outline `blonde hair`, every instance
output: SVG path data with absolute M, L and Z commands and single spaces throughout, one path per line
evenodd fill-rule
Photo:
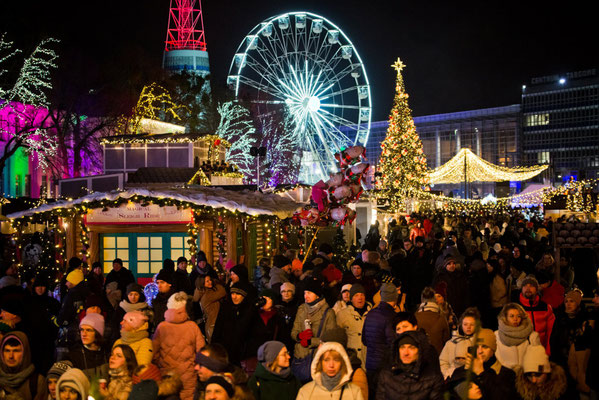
M 503 307 L 498 316 L 498 319 L 501 319 L 504 323 L 508 323 L 507 319 L 507 315 L 509 310 L 517 310 L 521 317 L 522 321 L 526 319 L 528 319 L 528 315 L 521 305 L 517 303 L 508 303 L 503 306 Z
M 347 367 L 342 355 L 338 352 L 334 350 L 326 350 L 321 356 L 319 360 L 316 368 L 316 372 L 323 372 L 323 362 L 328 353 L 330 353 L 333 358 L 337 361 L 341 362 L 341 369 L 340 367 L 341 376 L 345 375 L 347 372 Z

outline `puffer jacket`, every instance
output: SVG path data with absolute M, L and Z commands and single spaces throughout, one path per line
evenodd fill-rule
M 377 400 L 397 399 L 418 400 L 441 400 L 443 397 L 443 377 L 438 369 L 428 358 L 423 356 L 425 336 L 413 331 L 408 331 L 400 335 L 394 342 L 391 352 L 393 355 L 393 362 L 390 368 L 385 368 L 381 371 L 378 382 L 376 396 Z M 415 341 L 419 351 L 419 356 L 417 361 L 411 365 L 406 365 L 401 362 L 399 355 L 399 342 L 404 336 L 409 336 Z
M 339 327 L 345 329 L 348 338 L 347 347 L 355 350 L 357 355 L 361 362 L 361 366 L 365 368 L 367 350 L 366 346 L 362 343 L 362 332 L 365 319 L 368 313 L 372 308 L 370 304 L 365 305 L 367 310 L 362 316 L 355 310 L 354 306 L 350 304 L 348 307 L 340 311 L 337 315 L 337 323 Z
M 387 359 L 388 352 L 396 336 L 395 327 L 393 323 L 395 312 L 392 306 L 385 302 L 381 302 L 378 306 L 371 309 L 365 319 L 362 334 L 362 342 L 368 349 L 365 363 L 367 372 L 375 371 L 381 368 L 383 361 Z
M 363 398 L 362 392 L 358 386 L 350 381 L 353 372 L 350 361 L 343 347 L 339 343 L 333 342 L 326 342 L 319 348 L 314 357 L 311 366 L 311 375 L 313 380 L 305 384 L 298 393 L 297 400 L 329 400 L 333 399 L 346 400 L 368 400 Z M 338 384 L 330 391 L 322 385 L 322 372 L 317 372 L 317 368 L 321 358 L 323 357 L 325 353 L 332 350 L 338 352 L 342 357 L 347 370 L 340 380 Z
M 521 294 L 520 293 L 519 302 L 523 307 L 533 324 L 533 329 L 539 333 L 541 343 L 545 348 L 548 355 L 551 355 L 550 343 L 550 339 L 555 319 L 552 307 L 546 303 L 540 300 L 539 296 L 537 295 L 534 300 L 530 301 Z
M 165 312 L 165 320 L 158 325 L 152 341 L 154 350 L 154 362 L 160 369 L 163 375 L 172 370 L 178 374 L 183 384 L 183 388 L 180 395 L 182 400 L 192 400 L 197 377 L 194 370 L 196 353 L 205 345 L 205 340 L 199 328 L 194 322 L 190 321 L 184 307 L 177 309 L 170 309 Z
M 519 367 L 516 371 L 516 389 L 522 400 L 553 400 L 566 399 L 567 383 L 567 378 L 564 369 L 560 366 L 552 362 L 551 363 L 551 371 L 549 376 L 541 386 L 531 382 L 524 374 L 523 370 Z
M 446 342 L 441 353 L 439 357 L 440 368 L 444 378 L 446 379 L 452 376 L 453 373 L 456 368 L 455 361 L 455 353 L 457 344 L 462 341 L 467 340 L 470 342 L 469 346 L 473 346 L 473 336 L 467 336 L 456 332 L 452 338 Z
M 113 348 L 120 344 L 125 344 L 131 347 L 135 354 L 138 365 L 147 365 L 151 363 L 153 358 L 153 344 L 147 332 L 148 327 L 148 323 L 144 322 L 142 326 L 133 332 L 131 332 L 132 339 L 125 332 L 121 332 L 122 337 L 115 341 Z
M 324 324 L 320 334 L 337 327 L 335 312 L 331 309 L 327 312 L 329 307 L 325 299 L 321 298 L 315 305 L 311 306 L 306 303 L 299 306 L 291 333 L 291 338 L 296 341 L 294 348 L 294 354 L 295 358 L 303 358 L 309 355 L 312 349 L 318 347 L 320 343 L 320 339 L 317 335 L 321 324 Z M 300 342 L 298 335 L 305 330 L 305 320 L 309 320 L 311 325 L 311 329 L 314 335 L 311 339 L 308 347 L 303 347 Z
M 495 356 L 504 367 L 514 370 L 518 367 L 522 365 L 524 355 L 528 347 L 534 345 L 541 345 L 539 335 L 536 331 L 533 331 L 528 338 L 518 345 L 511 346 L 504 344 L 500 338 L 499 331 L 495 331 L 495 333 L 497 348 Z
M 269 370 L 261 363 L 259 363 L 254 374 L 250 378 L 248 382 L 248 387 L 252 392 L 256 400 L 294 400 L 301 386 L 299 380 L 291 373 L 285 377 L 279 374 L 276 374 Z

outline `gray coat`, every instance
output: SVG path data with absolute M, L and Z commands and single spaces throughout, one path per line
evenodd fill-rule
M 321 340 L 317 336 L 321 323 L 324 323 L 321 334 L 331 329 L 337 328 L 336 318 L 335 313 L 332 309 L 326 313 L 326 318 L 323 319 L 325 312 L 329 307 L 324 298 L 312 307 L 305 303 L 299 306 L 291 333 L 292 340 L 296 341 L 295 348 L 294 357 L 299 358 L 303 358 L 309 355 L 311 351 L 319 346 Z M 306 329 L 305 322 L 309 318 L 313 335 L 308 347 L 303 347 L 300 342 L 298 335 Z

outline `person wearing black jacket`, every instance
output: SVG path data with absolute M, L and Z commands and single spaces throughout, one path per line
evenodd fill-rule
M 423 356 L 426 338 L 424 334 L 414 331 L 408 331 L 403 333 L 394 341 L 392 349 L 392 363 L 381 370 L 376 389 L 376 400 L 382 400 L 403 398 L 429 400 L 441 400 L 443 396 L 443 377 L 438 366 L 438 361 Z
M 187 259 L 184 257 L 179 257 L 177 260 L 177 266 L 174 272 L 173 279 L 173 285 L 176 292 L 183 291 L 189 295 L 193 295 L 193 292 L 195 288 L 194 284 L 191 281 L 189 275 L 187 271 Z
M 112 282 L 117 282 L 118 286 L 118 290 L 120 290 L 122 294 L 122 298 L 124 298 L 126 293 L 126 289 L 129 284 L 136 282 L 132 272 L 123 266 L 123 261 L 119 258 L 113 259 L 113 268 L 107 276 L 106 275 L 105 286 Z
M 157 275 L 155 279 L 158 287 L 158 293 L 152 302 L 152 310 L 154 315 L 153 326 L 157 327 L 160 323 L 164 321 L 164 315 L 167 309 L 167 302 L 171 295 L 175 293 L 173 286 L 173 273 L 167 270 L 162 269 Z

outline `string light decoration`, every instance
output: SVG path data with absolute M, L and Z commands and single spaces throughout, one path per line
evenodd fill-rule
M 201 168 L 199 169 L 187 183 L 189 185 L 198 184 L 204 186 L 210 186 L 211 184 L 210 180 L 208 178 Z
M 227 243 L 227 234 L 226 236 L 227 231 L 226 222 L 221 214 L 219 213 L 216 218 L 216 228 L 217 246 L 217 250 L 219 254 L 219 260 L 227 260 L 227 249 L 226 251 Z
M 451 160 L 439 167 L 431 171 L 428 175 L 430 184 L 437 184 L 471 182 L 491 182 L 514 181 L 522 181 L 530 179 L 538 175 L 547 169 L 549 165 L 542 165 L 527 167 L 516 167 L 512 168 L 495 165 L 479 157 L 467 148 L 462 148 Z
M 4 170 L 5 163 L 20 149 L 37 161 L 38 166 L 43 170 L 47 170 L 49 161 L 56 155 L 56 142 L 53 136 L 49 135 L 46 128 L 50 124 L 48 110 L 49 102 L 46 92 L 52 89 L 51 80 L 51 73 L 56 67 L 57 54 L 50 47 L 60 41 L 52 38 L 42 40 L 35 48 L 29 56 L 25 58 L 19 71 L 15 73 L 8 68 L 14 64 L 13 59 L 23 51 L 13 48 L 13 42 L 7 41 L 4 33 L 0 37 L 0 82 L 4 82 L 0 87 L 0 118 L 3 122 L 0 126 L 0 134 L 6 139 L 0 158 L 0 172 Z M 8 82 L 14 74 L 16 80 Z
M 154 82 L 154 83 L 144 86 L 140 94 L 137 104 L 132 110 L 131 115 L 121 115 L 117 121 L 117 127 L 116 132 L 122 134 L 135 133 L 139 133 L 141 122 L 144 118 L 155 120 L 160 120 L 159 115 L 163 115 L 168 116 L 175 120 L 181 120 L 180 112 L 187 110 L 187 106 L 176 104 L 173 100 L 168 90 Z
M 221 138 L 220 136 L 212 134 L 184 133 L 177 133 L 155 134 L 149 133 L 141 134 L 134 135 L 126 135 L 108 136 L 100 138 L 100 143 L 105 145 L 126 144 L 158 144 L 169 144 L 186 143 L 207 142 L 228 148 L 232 145 L 228 141 Z
M 78 216 L 77 219 L 79 223 L 79 230 L 80 240 L 82 247 L 79 252 L 85 262 L 87 260 L 90 258 L 90 254 L 89 250 L 90 246 L 89 230 L 84 220 L 83 216 Z
M 409 96 L 406 92 L 402 74 L 404 65 L 399 58 L 392 66 L 397 71 L 396 86 L 396 91 L 393 108 L 389 117 L 389 125 L 386 136 L 381 145 L 380 170 L 382 174 L 377 187 L 389 201 L 392 209 L 397 210 L 405 207 L 406 194 L 408 189 L 419 189 L 428 185 L 428 178 L 426 174 L 426 157 L 423 151 L 422 144 L 415 126 L 408 103 Z
M 252 121 L 248 110 L 241 105 L 230 102 L 226 102 L 217 106 L 217 110 L 220 116 L 220 121 L 216 134 L 231 143 L 229 150 L 226 157 L 226 161 L 238 166 L 239 170 L 246 178 L 252 176 L 254 169 L 254 157 L 250 155 L 249 149 L 253 146 L 255 141 L 253 137 L 256 131 Z

